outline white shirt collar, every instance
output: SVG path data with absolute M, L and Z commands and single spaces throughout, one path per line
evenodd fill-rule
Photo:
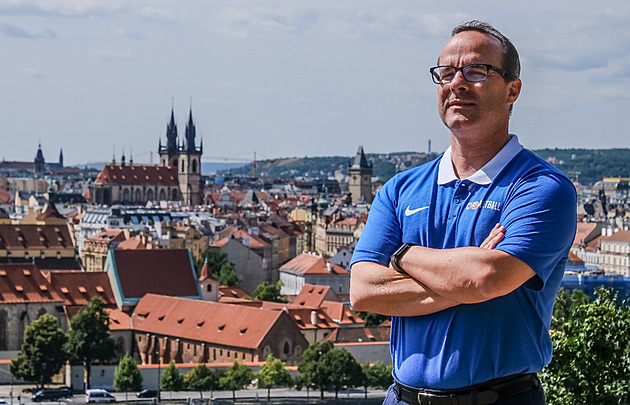
M 507 144 L 484 166 L 466 180 L 482 185 L 489 184 L 493 181 L 500 172 L 516 154 L 518 154 L 524 147 L 520 144 L 516 135 L 512 135 Z M 438 178 L 438 184 L 443 185 L 458 179 L 455 174 L 451 158 L 451 149 L 450 145 L 443 155 L 439 165 Z

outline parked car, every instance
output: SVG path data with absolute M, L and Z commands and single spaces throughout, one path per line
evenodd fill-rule
M 139 398 L 153 398 L 157 397 L 157 390 L 147 389 L 143 389 L 143 390 L 135 394 Z
M 40 390 L 33 394 L 31 398 L 33 402 L 48 401 L 55 401 L 64 398 L 68 398 L 72 396 L 71 391 L 65 387 L 61 389 L 46 389 Z
M 103 389 L 87 389 L 85 395 L 85 399 L 86 403 L 103 402 L 116 402 L 116 398 L 107 391 Z

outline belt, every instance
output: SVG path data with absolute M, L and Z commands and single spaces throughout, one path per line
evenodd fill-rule
M 530 374 L 520 374 L 484 383 L 459 390 L 419 390 L 406 387 L 396 382 L 393 389 L 399 400 L 415 405 L 487 405 L 495 403 L 498 400 L 508 396 L 518 394 L 540 386 L 540 382 L 535 373 Z

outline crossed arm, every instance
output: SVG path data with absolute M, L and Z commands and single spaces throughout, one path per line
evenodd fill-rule
M 350 299 L 354 309 L 396 316 L 414 316 L 434 313 L 464 303 L 482 302 L 511 292 L 535 275 L 534 271 L 519 259 L 505 252 L 494 249 L 505 237 L 505 228 L 497 224 L 480 247 L 468 247 L 449 249 L 434 249 L 418 246 L 412 247 L 401 260 L 401 266 L 409 275 L 404 275 L 389 267 L 373 262 L 357 262 L 352 266 L 351 277 Z

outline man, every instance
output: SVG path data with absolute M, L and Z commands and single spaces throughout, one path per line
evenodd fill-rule
M 492 26 L 478 21 L 472 21 L 457 27 L 440 54 L 437 67 L 429 70 L 437 87 L 439 116 L 450 131 L 450 148 L 435 161 L 397 175 L 378 192 L 352 260 L 350 297 L 354 309 L 393 316 L 390 342 L 395 381 L 383 403 L 440 404 L 545 404 L 545 398 L 536 375 L 550 360 L 552 347 L 548 331 L 554 302 L 576 227 L 576 197 L 574 187 L 564 175 L 520 145 L 517 137 L 508 133 L 509 116 L 521 89 L 519 56 L 512 43 Z

